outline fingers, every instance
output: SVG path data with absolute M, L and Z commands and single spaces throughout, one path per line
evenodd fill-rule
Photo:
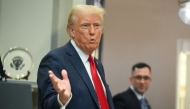
M 54 76 L 54 73 L 50 70 L 48 71 L 49 75 L 50 76 Z
M 67 75 L 67 71 L 66 70 L 62 70 L 62 76 L 64 80 L 69 80 Z
M 58 77 L 50 70 L 48 71 L 49 75 L 49 76 L 52 82 L 54 82 L 60 78 L 56 78 Z M 69 80 L 67 75 L 67 71 L 66 70 L 62 70 L 62 72 L 61 73 L 64 80 Z
M 51 78 L 55 77 L 54 73 L 50 70 L 48 71 L 50 78 Z
M 49 75 L 49 76 L 55 90 L 59 93 L 64 93 L 65 91 L 65 90 L 69 89 L 70 91 L 70 85 L 66 70 L 62 70 L 61 74 L 63 79 L 58 78 L 51 70 L 48 71 Z
M 55 83 L 58 78 L 57 78 L 51 70 L 48 71 L 49 75 L 50 79 L 51 79 L 52 83 Z

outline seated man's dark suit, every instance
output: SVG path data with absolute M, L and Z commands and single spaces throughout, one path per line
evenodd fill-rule
M 129 89 L 125 91 L 116 95 L 113 97 L 113 101 L 115 109 L 141 109 L 141 107 L 140 102 L 135 94 L 131 89 L 132 88 L 127 88 Z M 151 108 L 146 99 L 145 98 L 146 102 L 148 108 L 146 109 L 151 109 Z
M 38 109 L 60 109 L 57 98 L 57 93 L 54 89 L 52 85 L 51 81 L 49 77 L 48 70 L 52 70 L 57 77 L 61 79 L 62 79 L 61 71 L 64 69 L 67 71 L 71 86 L 72 98 L 68 105 L 66 109 L 99 109 L 99 105 L 95 90 L 92 83 L 90 78 L 83 63 L 78 54 L 73 46 L 70 41 L 64 46 L 56 49 L 49 52 L 42 60 L 39 67 L 38 73 L 38 77 L 37 81 L 38 85 Z M 96 66 L 106 90 L 107 98 L 110 109 L 114 109 L 112 98 L 109 88 L 106 82 L 105 77 L 104 70 L 102 65 L 101 62 L 96 59 L 95 60 Z

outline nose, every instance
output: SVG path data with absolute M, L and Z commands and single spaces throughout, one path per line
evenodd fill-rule
M 89 32 L 92 37 L 95 33 L 95 29 L 93 25 L 92 24 L 89 28 Z
M 139 81 L 142 83 L 146 82 L 145 81 L 143 78 Z

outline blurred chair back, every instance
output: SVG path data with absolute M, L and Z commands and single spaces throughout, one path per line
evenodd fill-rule
M 31 109 L 33 108 L 32 103 L 32 96 L 31 85 L 29 84 L 18 83 L 2 82 L 0 80 L 0 109 Z

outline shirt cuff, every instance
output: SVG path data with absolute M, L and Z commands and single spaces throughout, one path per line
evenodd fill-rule
M 65 109 L 69 103 L 72 97 L 72 93 L 71 92 L 71 96 L 67 103 L 64 105 L 62 103 L 59 98 L 59 94 L 57 95 L 57 99 L 60 106 L 61 106 L 60 109 Z

